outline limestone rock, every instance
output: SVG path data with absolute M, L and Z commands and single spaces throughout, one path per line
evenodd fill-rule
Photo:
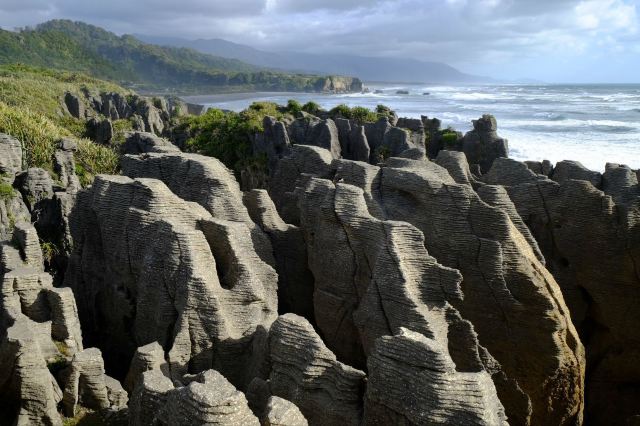
M 39 203 L 45 200 L 50 200 L 53 195 L 53 182 L 50 175 L 46 170 L 39 168 L 31 168 L 22 172 L 17 175 L 14 185 L 21 193 L 27 207 L 33 214 L 35 209 L 39 210 Z
M 142 117 L 145 125 L 145 132 L 152 133 L 152 134 L 161 135 L 165 127 L 161 114 L 162 110 L 157 108 L 150 99 L 144 98 L 138 98 L 134 106 L 135 112 Z
M 136 387 L 138 381 L 145 372 L 155 370 L 159 371 L 166 376 L 170 378 L 170 373 L 165 358 L 165 354 L 163 348 L 156 342 L 155 342 L 139 347 L 136 351 L 131 362 L 130 368 L 124 383 L 126 391 L 132 392 Z
M 549 160 L 543 160 L 542 162 L 538 161 L 525 161 L 526 166 L 535 173 L 550 177 L 555 169 Z
M 15 188 L 9 196 L 0 197 L 0 240 L 10 240 L 12 237 L 14 227 L 16 223 L 23 222 L 29 222 L 31 219 L 31 215 L 23 201 L 20 193 Z
M 555 181 L 560 183 L 568 179 L 583 180 L 590 182 L 596 188 L 602 188 L 602 175 L 597 172 L 590 171 L 579 162 L 574 161 L 565 160 L 557 163 L 553 171 L 551 178 Z
M 261 362 L 259 353 L 252 353 L 254 345 L 261 345 L 259 328 L 267 328 L 277 315 L 277 277 L 275 271 L 260 259 L 254 248 L 249 228 L 243 223 L 215 219 L 199 204 L 182 201 L 159 180 L 98 176 L 89 191 L 82 193 L 77 202 L 77 216 L 72 228 L 75 247 L 64 282 L 74 290 L 87 344 L 102 347 L 108 369 L 123 377 L 137 347 L 156 341 L 167 351 L 172 377 L 180 377 L 187 372 L 199 372 L 215 367 L 234 383 L 244 387 L 255 375 L 252 369 Z
M 532 422 L 566 423 L 580 420 L 582 415 L 584 382 L 584 352 L 557 283 L 538 258 L 533 248 L 504 211 L 483 202 L 470 186 L 455 183 L 446 170 L 430 162 L 391 158 L 383 169 L 376 172 L 370 167 L 338 167 L 333 180 L 363 187 L 369 211 L 379 218 L 410 222 L 425 235 L 424 243 L 430 255 L 443 265 L 459 269 L 463 276 L 462 287 L 464 300 L 452 302 L 465 319 L 470 320 L 478 334 L 479 343 L 499 362 L 507 378 L 514 381 L 532 401 Z M 521 403 L 522 397 L 500 391 L 499 396 L 510 418 L 528 419 L 526 406 Z M 353 262 L 348 256 L 339 263 L 349 271 Z M 331 240 L 332 245 L 340 237 L 337 233 Z M 299 172 L 303 177 L 306 170 L 300 166 Z M 509 324 L 519 324 L 516 330 Z
M 57 410 L 57 405 L 62 398 L 60 389 L 54 378 L 49 371 L 45 360 L 47 355 L 41 351 L 40 344 L 41 340 L 34 334 L 34 322 L 22 315 L 17 315 L 7 331 L 6 336 L 0 344 L 0 390 L 3 395 L 2 405 L 16 412 L 4 412 L 10 416 L 15 415 L 13 422 L 11 417 L 2 419 L 8 424 L 25 425 L 63 425 Z
M 358 124 L 354 121 L 342 118 L 336 118 L 335 123 L 338 128 L 341 147 L 341 153 L 342 157 L 348 159 L 356 161 L 363 161 L 368 162 L 370 155 L 370 149 L 365 132 L 364 127 Z
M 70 355 L 83 350 L 81 328 L 78 316 L 76 303 L 72 291 L 68 288 L 52 288 L 47 291 L 48 302 L 51 310 L 52 331 L 51 335 L 54 340 L 64 342 Z
M 265 116 L 263 122 L 264 132 L 259 134 L 254 138 L 252 148 L 254 155 L 258 155 L 263 154 L 267 156 L 269 172 L 272 174 L 276 169 L 278 161 L 284 156 L 289 154 L 291 146 L 285 123 L 278 121 L 273 117 Z
M 74 154 L 77 150 L 77 145 L 73 140 L 67 139 L 62 139 L 58 144 L 58 148 L 54 154 L 54 170 L 58 175 L 61 183 L 63 187 L 68 188 L 73 192 L 78 190 L 81 186 L 78 178 L 75 173 L 75 165 Z
M 68 91 L 65 95 L 64 101 L 69 114 L 76 118 L 82 119 L 86 118 L 87 114 L 85 105 L 83 100 L 78 96 L 69 92 Z
M 302 230 L 295 226 L 286 224 L 280 217 L 266 190 L 254 190 L 244 194 L 244 202 L 252 218 L 270 238 L 278 274 L 278 307 L 280 313 L 291 312 L 302 316 L 313 322 L 314 317 L 313 306 L 314 279 L 307 265 L 307 252 Z
M 308 146 L 299 145 L 292 147 L 292 152 L 290 156 L 282 159 L 279 163 L 269 186 L 269 193 L 282 218 L 287 224 L 299 225 L 299 212 L 297 206 L 297 200 L 294 193 L 295 188 L 301 185 L 300 179 L 305 179 L 300 173 L 305 173 L 322 178 L 329 177 L 334 173 L 331 165 L 333 158 L 327 150 L 320 148 Z
M 269 336 L 271 372 L 269 378 L 271 393 L 292 402 L 297 406 L 311 425 L 358 425 L 361 421 L 365 374 L 338 361 L 333 353 L 328 350 L 320 338 L 306 320 L 294 314 L 286 314 L 278 318 L 272 325 Z
M 341 157 L 341 148 L 338 134 L 338 130 L 332 119 L 327 119 L 321 121 L 310 130 L 305 138 L 303 144 L 315 146 L 327 149 L 331 153 L 332 157 L 337 159 Z
M 298 408 L 292 403 L 276 396 L 271 396 L 268 401 L 264 418 L 261 420 L 261 424 L 265 426 L 305 426 L 309 424 Z
M 263 261 L 275 267 L 271 245 L 267 236 L 252 221 L 243 202 L 240 188 L 231 171 L 221 162 L 217 159 L 195 154 L 175 153 L 177 154 L 150 154 L 143 156 L 124 156 L 120 163 L 124 174 L 133 178 L 150 178 L 159 179 L 168 186 L 171 191 L 183 200 L 195 202 L 205 208 L 214 218 L 243 223 L 249 228 L 255 249 Z
M 99 144 L 104 145 L 109 144 L 113 137 L 114 133 L 113 126 L 111 120 L 107 118 L 103 119 L 94 117 L 87 121 L 87 132 L 94 141 Z
M 76 413 L 78 404 L 91 409 L 99 410 L 111 407 L 112 403 L 109 397 L 109 390 L 107 386 L 108 381 L 113 387 L 113 382 L 106 379 L 101 352 L 95 348 L 90 348 L 77 353 L 73 357 L 71 364 L 71 369 L 64 392 L 63 403 L 66 415 L 72 418 Z M 117 408 L 123 405 L 122 395 L 118 395 L 113 400 Z M 124 401 L 126 404 L 126 395 Z
M 383 145 L 385 137 L 392 127 L 392 125 L 387 117 L 381 117 L 376 123 L 365 123 L 364 127 L 366 136 L 370 149 L 370 157 L 369 162 L 375 164 L 379 161 L 377 157 L 380 147 Z
M 456 372 L 456 365 L 451 358 L 446 355 L 447 351 L 441 344 L 420 334 L 401 328 L 398 335 L 380 337 L 368 362 L 370 372 L 365 399 L 365 423 L 371 425 L 402 424 L 420 425 L 447 424 L 455 425 L 466 424 L 507 425 L 502 407 L 495 394 L 495 390 L 489 374 L 475 374 Z
M 497 134 L 497 124 L 495 118 L 491 115 L 484 115 L 480 118 L 472 121 L 474 129 L 466 133 L 463 140 L 463 150 L 470 164 L 479 164 L 482 173 L 486 173 L 490 168 L 496 158 L 504 158 L 508 157 L 508 144 L 506 139 L 500 138 Z
M 448 379 L 451 387 L 459 386 L 460 399 L 445 410 L 475 417 L 480 421 L 489 412 L 497 419 L 506 419 L 491 378 L 496 363 L 492 361 L 490 366 L 480 358 L 485 349 L 480 348 L 472 326 L 463 320 L 449 303 L 463 299 L 460 289 L 461 275 L 456 271 L 439 265 L 426 251 L 422 234 L 415 228 L 406 223 L 377 220 L 369 214 L 363 191 L 353 186 L 339 183 L 335 186 L 328 180 L 311 179 L 301 197 L 302 220 L 309 244 L 309 262 L 316 279 L 315 309 L 317 322 L 328 344 L 341 358 L 357 367 L 365 361 L 358 358 L 360 352 L 370 355 L 377 338 L 398 333 L 404 327 L 428 336 L 442 353 L 438 356 L 447 359 L 455 358 L 458 370 L 454 366 Z M 400 410 L 393 414 L 383 414 L 380 406 L 369 422 L 379 415 L 380 419 L 407 414 Z M 433 402 L 449 398 L 436 388 L 429 390 Z M 416 387 L 430 388 L 432 380 L 416 381 Z M 463 397 L 465 386 L 476 386 L 475 390 Z M 476 408 L 467 413 L 465 399 Z M 450 355 L 447 344 L 453 349 Z
M 167 392 L 166 403 L 163 409 L 164 421 L 169 425 L 183 426 L 198 425 L 259 425 L 260 423 L 248 407 L 245 396 L 240 392 L 219 373 L 213 369 L 200 374 L 188 385 Z
M 125 154 L 160 153 L 168 153 L 181 152 L 178 148 L 170 142 L 151 133 L 135 131 L 127 133 L 126 136 L 125 142 L 122 147 L 122 152 Z
M 559 283 L 575 324 L 586 347 L 587 364 L 585 420 L 597 424 L 623 423 L 627 417 L 640 414 L 636 402 L 640 396 L 640 371 L 635 360 L 640 352 L 638 329 L 631 325 L 639 322 L 638 311 L 634 308 L 639 302 L 640 279 L 637 274 L 640 257 L 640 236 L 637 225 L 640 211 L 637 179 L 629 168 L 610 165 L 602 178 L 602 187 L 606 192 L 596 189 L 594 182 L 597 175 L 565 162 L 557 167 L 553 179 L 567 172 L 559 183 L 548 179 L 511 185 L 507 189 L 520 215 L 535 237 L 545 257 L 547 266 Z
M 165 424 L 164 410 L 166 405 L 167 395 L 174 387 L 171 380 L 158 370 L 150 370 L 142 373 L 140 380 L 136 384 L 129 402 L 129 425 L 134 426 L 161 425 Z
M 2 152 L 2 156 L 0 158 L 0 175 L 5 175 L 13 179 L 13 176 L 22 169 L 22 145 L 20 141 L 4 133 L 0 133 L 0 152 Z
M 435 162 L 440 166 L 447 170 L 456 183 L 463 184 L 472 185 L 476 183 L 476 179 L 472 175 L 464 153 L 457 151 L 441 150 L 437 155 Z

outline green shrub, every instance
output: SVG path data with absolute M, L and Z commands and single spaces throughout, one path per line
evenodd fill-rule
M 287 106 L 286 108 L 288 112 L 295 115 L 296 114 L 302 111 L 302 106 L 297 100 L 291 99 L 287 101 Z
M 351 118 L 351 109 L 345 104 L 339 104 L 330 110 L 329 112 L 331 116 L 339 116 L 345 118 Z
M 446 130 L 441 133 L 441 139 L 445 148 L 456 148 L 457 144 L 458 136 L 456 132 L 448 130 Z
M 4 182 L 0 182 L 0 199 L 5 198 L 12 198 L 14 195 L 14 191 L 12 186 L 8 183 Z
M 356 121 L 361 125 L 367 122 L 374 122 L 378 120 L 378 114 L 364 107 L 358 106 L 351 108 L 344 104 L 340 104 L 330 110 L 330 114 L 334 117 L 340 117 L 348 119 L 352 119 Z
M 188 117 L 187 128 L 191 136 L 187 141 L 187 149 L 202 154 L 215 157 L 231 168 L 237 169 L 239 162 L 245 158 L 251 156 L 249 135 L 262 128 L 262 122 L 255 113 L 263 110 L 263 106 L 254 105 L 247 110 L 245 116 L 235 112 L 225 112 L 218 109 L 208 109 L 204 115 L 193 117 Z
M 359 124 L 363 124 L 367 122 L 374 122 L 378 120 L 378 114 L 364 107 L 356 106 L 351 109 L 351 117 L 349 118 L 356 120 Z
M 56 124 L 45 116 L 23 108 L 9 106 L 0 101 L 0 132 L 9 134 L 23 142 L 26 167 L 39 167 L 49 171 L 55 179 L 52 159 L 58 141 L 64 137 L 72 137 L 73 135 L 70 131 Z M 85 185 L 90 184 L 94 175 L 103 173 L 112 174 L 117 172 L 119 163 L 119 156 L 113 149 L 95 144 L 88 139 L 77 139 L 78 150 L 75 154 L 76 163 L 82 166 L 86 172 L 85 177 L 80 181 Z
M 318 104 L 312 101 L 309 101 L 302 106 L 302 110 L 310 114 L 317 115 L 321 108 Z
M 53 258 L 57 255 L 61 253 L 60 252 L 58 248 L 54 243 L 47 241 L 41 241 L 40 243 L 41 249 L 45 262 L 50 263 Z

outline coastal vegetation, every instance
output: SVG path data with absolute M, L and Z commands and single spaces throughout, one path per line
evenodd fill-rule
M 72 117 L 64 113 L 62 103 L 65 93 L 81 94 L 83 90 L 89 90 L 97 93 L 101 91 L 119 92 L 126 96 L 130 91 L 114 84 L 77 73 L 63 72 L 21 65 L 0 65 L 0 132 L 9 134 L 21 140 L 24 145 L 25 166 L 30 167 L 39 167 L 47 170 L 55 176 L 52 159 L 57 144 L 63 137 L 75 140 L 78 149 L 75 154 L 77 167 L 76 171 L 81 180 L 85 184 L 91 181 L 94 175 L 102 173 L 115 173 L 118 168 L 118 155 L 114 148 L 95 144 L 86 137 L 86 121 Z M 119 124 L 120 128 L 126 127 L 125 123 Z
M 68 20 L 53 20 L 31 28 L 24 28 L 17 32 L 0 30 L 0 64 L 20 63 L 35 66 L 44 66 L 59 70 L 81 72 L 98 78 L 110 80 L 140 91 L 194 93 L 252 90 L 293 91 L 340 91 L 361 90 L 362 84 L 357 78 L 286 73 L 249 65 L 238 60 L 219 57 L 198 52 L 192 49 L 160 46 L 144 43 L 130 35 L 119 36 L 96 26 Z

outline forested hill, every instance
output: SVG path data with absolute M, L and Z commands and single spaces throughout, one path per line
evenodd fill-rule
M 247 64 L 238 60 L 225 58 L 202 53 L 187 48 L 167 47 L 144 43 L 130 35 L 119 36 L 96 26 L 67 20 L 54 20 L 39 25 L 33 29 L 24 29 L 18 32 L 0 30 L 0 63 L 22 63 L 35 66 L 42 66 L 61 70 L 80 71 L 97 77 L 111 80 L 139 90 L 162 92 L 200 93 L 242 90 L 310 91 L 361 91 L 361 82 L 356 78 L 283 73 Z

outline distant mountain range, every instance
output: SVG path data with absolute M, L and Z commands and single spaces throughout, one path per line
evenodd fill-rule
M 354 75 L 365 81 L 375 82 L 432 83 L 469 83 L 492 82 L 490 78 L 471 75 L 462 72 L 444 63 L 404 58 L 387 58 L 353 55 L 331 54 L 315 54 L 299 52 L 269 52 L 221 39 L 206 39 L 190 40 L 178 38 L 143 35 L 139 35 L 135 37 L 147 42 L 159 45 L 190 48 L 201 52 L 228 58 L 232 58 L 257 66 L 294 72 L 302 72 L 323 73 L 345 75 Z
M 67 20 L 53 20 L 39 25 L 34 29 L 27 29 L 17 32 L 0 30 L 0 64 L 18 63 L 61 70 L 83 72 L 99 78 L 109 79 L 139 90 L 158 91 L 170 91 L 182 93 L 209 93 L 222 91 L 259 90 L 288 91 L 358 91 L 363 88 L 359 79 L 347 77 L 323 76 L 276 71 L 243 62 L 237 59 L 218 56 L 188 48 L 172 46 L 160 46 L 143 42 L 130 35 L 119 36 L 96 26 Z

